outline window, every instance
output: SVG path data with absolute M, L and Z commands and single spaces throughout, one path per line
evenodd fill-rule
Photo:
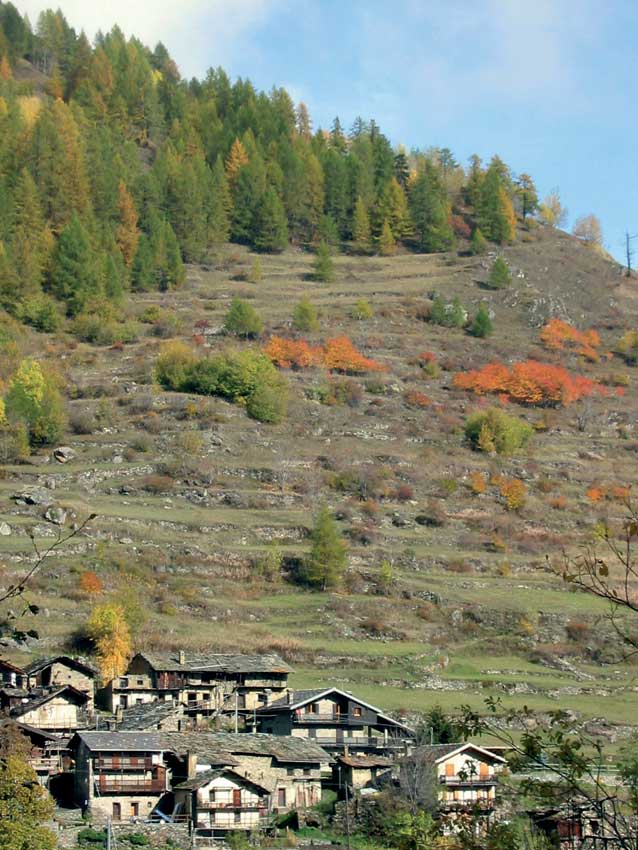
M 131 805 L 131 816 L 134 817 L 138 817 L 139 815 L 139 802 L 132 802 Z
M 306 706 L 305 712 L 308 714 L 317 714 L 318 712 L 318 708 L 317 704 L 310 704 Z
M 136 682 L 138 686 L 143 686 L 144 682 L 144 680 L 142 679 L 137 679 Z
M 259 705 L 266 705 L 267 703 L 267 695 L 263 693 L 258 693 L 257 696 L 257 701 Z
M 197 700 L 197 694 L 193 692 L 189 692 L 187 696 L 187 700 L 189 703 L 198 701 Z
M 290 767 L 288 767 L 286 771 L 288 776 L 294 776 L 295 774 L 295 769 Z
M 143 704 L 143 699 L 141 698 L 136 698 L 136 704 L 138 705 Z
M 211 802 L 211 803 L 216 801 L 216 794 L 215 789 L 211 789 L 209 792 L 209 802 Z
M 121 821 L 121 803 L 117 802 L 113 802 L 112 816 L 114 821 Z
M 361 707 L 355 706 L 352 712 L 354 717 L 361 717 L 362 715 L 362 711 Z
M 286 788 L 278 788 L 278 807 L 285 808 L 286 806 Z
M 129 684 L 129 682 L 128 678 L 124 677 L 120 679 L 120 687 L 126 688 Z
M 306 776 L 310 776 L 311 772 L 312 771 L 308 768 L 304 768 L 303 771 L 303 775 Z
M 239 811 L 235 811 L 234 814 L 234 821 L 237 825 L 237 823 L 241 823 L 241 812 Z
M 316 728 L 312 727 L 308 730 L 308 737 L 311 738 L 316 738 Z

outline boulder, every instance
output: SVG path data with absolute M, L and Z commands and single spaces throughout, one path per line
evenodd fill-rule
M 9 536 L 11 533 L 11 528 L 8 523 L 4 522 L 0 522 L 0 536 Z
M 35 487 L 26 489 L 20 493 L 12 495 L 12 499 L 17 503 L 20 504 L 46 506 L 51 504 L 53 500 L 50 494 L 45 489 Z
M 51 505 L 44 513 L 44 518 L 51 523 L 62 526 L 66 522 L 67 516 L 67 511 L 60 507 Z
M 77 453 L 71 448 L 67 446 L 60 446 L 53 450 L 53 456 L 55 460 L 61 463 L 67 463 L 75 458 Z

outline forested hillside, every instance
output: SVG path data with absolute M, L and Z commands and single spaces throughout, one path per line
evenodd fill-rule
M 232 83 L 222 69 L 210 70 L 203 81 L 183 81 L 176 66 L 161 43 L 151 50 L 115 29 L 90 44 L 85 34 L 77 34 L 59 11 L 42 13 L 34 33 L 11 3 L 0 5 L 0 187 L 2 279 L 1 304 L 13 314 L 45 331 L 58 327 L 61 313 L 74 318 L 99 313 L 117 318 L 125 291 L 168 290 L 184 283 L 183 262 L 201 261 L 212 247 L 229 239 L 266 252 L 282 251 L 289 243 L 311 246 L 349 241 L 354 252 L 390 254 L 402 245 L 422 253 L 450 249 L 458 238 L 509 244 L 515 238 L 517 214 L 524 219 L 538 209 L 536 191 L 529 175 L 514 176 L 496 155 L 485 168 L 476 156 L 465 171 L 449 149 L 395 150 L 374 121 L 357 120 L 347 134 L 336 118 L 330 131 L 314 130 L 305 104 L 295 105 L 284 88 L 258 93 L 247 79 Z M 547 218 L 557 215 L 551 204 L 543 209 Z

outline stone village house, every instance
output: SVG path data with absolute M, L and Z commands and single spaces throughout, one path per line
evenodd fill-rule
M 181 651 L 165 653 L 139 653 L 133 657 L 124 676 L 117 677 L 99 692 L 99 700 L 102 707 L 113 713 L 135 705 L 160 700 L 176 701 L 186 706 L 193 721 L 205 721 L 220 712 L 245 716 L 279 698 L 285 691 L 291 669 L 277 654 L 255 655 L 208 653 L 193 653 Z
M 83 808 L 89 807 L 96 818 L 126 819 L 150 815 L 157 810 L 170 819 L 188 814 L 187 802 L 193 811 L 192 788 L 183 784 L 194 782 L 200 773 L 230 770 L 236 774 L 235 779 L 227 774 L 222 785 L 227 788 L 241 780 L 239 790 L 244 790 L 244 796 L 233 797 L 239 804 L 236 808 L 243 813 L 248 796 L 261 788 L 258 812 L 284 812 L 294 808 L 305 809 L 321 800 L 321 774 L 329 769 L 330 756 L 313 742 L 261 734 L 154 732 L 113 732 L 78 732 L 69 744 L 75 763 L 75 802 Z M 231 813 L 234 821 L 233 806 L 224 806 L 224 817 L 212 824 L 217 827 L 227 822 Z M 240 827 L 249 816 L 242 813 L 238 821 Z M 210 813 L 217 809 L 207 807 L 209 827 Z M 244 779 L 252 788 L 242 786 Z

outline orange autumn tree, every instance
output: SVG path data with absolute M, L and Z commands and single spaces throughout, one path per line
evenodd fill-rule
M 321 346 L 311 346 L 304 340 L 292 340 L 273 335 L 263 349 L 264 353 L 273 363 L 281 368 L 304 368 L 315 365 L 321 365 L 332 371 L 348 373 L 357 373 L 375 371 L 385 371 L 386 367 L 371 358 L 367 358 L 358 351 L 350 339 L 344 336 L 329 339 Z
M 601 341 L 597 332 L 593 329 L 582 331 L 578 330 L 568 323 L 558 318 L 551 318 L 540 332 L 540 340 L 548 350 L 559 350 L 570 349 L 592 362 L 597 362 L 600 356 L 598 351 Z
M 103 582 L 93 571 L 86 571 L 80 576 L 79 583 L 81 589 L 89 596 L 101 594 L 103 588 Z
M 266 355 L 273 363 L 281 368 L 303 368 L 321 364 L 323 357 L 323 351 L 321 347 L 309 345 L 305 340 L 296 340 L 272 336 L 263 350 Z
M 138 218 L 133 199 L 122 180 L 118 186 L 118 204 L 120 220 L 116 233 L 116 240 L 126 266 L 130 268 L 135 257 L 140 236 L 138 226 Z
M 501 394 L 520 404 L 551 407 L 566 406 L 582 398 L 590 396 L 594 391 L 603 392 L 603 388 L 590 379 L 582 376 L 571 375 L 565 368 L 532 360 L 514 363 L 511 367 L 498 363 L 490 364 L 478 370 L 473 370 L 455 375 L 453 384 L 458 388 L 472 391 L 478 395 L 494 393 Z
M 124 673 L 132 653 L 132 640 L 124 609 L 121 605 L 111 602 L 95 606 L 92 610 L 87 625 L 87 633 L 94 643 L 99 667 L 102 679 L 106 682 Z

